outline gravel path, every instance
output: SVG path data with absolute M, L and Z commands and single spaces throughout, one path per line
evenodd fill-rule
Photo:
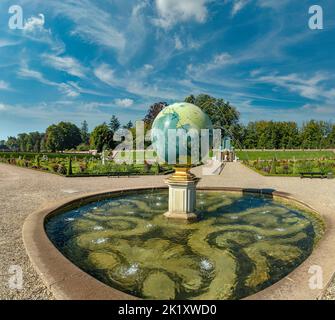
M 159 186 L 164 185 L 162 176 L 152 177 L 110 178 L 105 177 L 97 178 L 67 178 L 8 165 L 0 164 L 0 201 L 1 205 L 0 214 L 0 299 L 53 299 L 51 294 L 42 282 L 32 267 L 24 249 L 21 233 L 24 220 L 29 214 L 48 205 L 49 202 L 84 193 L 134 187 L 149 186 Z M 297 198 L 309 204 L 319 211 L 327 215 L 335 213 L 335 180 L 307 179 L 275 177 L 263 177 L 238 163 L 229 163 L 224 169 L 220 176 L 206 176 L 201 179 L 200 186 L 217 186 L 255 188 L 263 188 L 289 192 Z M 13 290 L 9 288 L 8 283 L 10 276 L 9 269 L 13 264 L 22 267 L 24 283 L 22 290 Z M 335 299 L 335 281 L 330 287 L 326 295 L 327 299 Z M 197 175 L 202 176 L 202 167 L 194 169 Z

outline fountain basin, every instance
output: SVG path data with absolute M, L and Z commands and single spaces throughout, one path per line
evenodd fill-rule
M 311 209 L 305 206 L 302 210 L 295 207 L 283 205 L 266 196 L 249 195 L 249 191 L 260 193 L 256 190 L 249 190 L 243 196 L 226 192 L 243 190 L 226 188 L 222 190 L 213 190 L 198 194 L 198 207 L 203 219 L 193 224 L 180 224 L 166 220 L 161 214 L 165 211 L 167 203 L 167 192 L 160 190 L 138 190 L 139 196 L 127 191 L 121 191 L 99 195 L 92 195 L 65 203 L 56 205 L 43 213 L 35 214 L 31 219 L 39 222 L 46 217 L 45 225 L 50 237 L 57 247 L 66 255 L 67 259 L 55 249 L 44 232 L 39 238 L 29 233 L 32 221 L 24 229 L 25 241 L 29 255 L 42 276 L 53 274 L 53 288 L 59 298 L 73 298 L 73 289 L 68 288 L 69 282 L 89 283 L 99 287 L 94 293 L 86 291 L 85 296 L 75 298 L 118 299 L 125 299 L 134 297 L 163 299 L 239 299 L 255 293 L 284 277 L 308 257 L 322 234 L 322 221 Z M 254 257 L 267 250 L 263 258 L 271 270 L 266 273 L 250 256 Z M 66 265 L 60 272 L 67 280 L 57 281 L 61 276 L 54 273 L 55 263 Z M 148 201 L 153 207 L 143 210 L 145 195 L 152 197 Z M 162 293 L 154 286 L 159 281 L 168 289 Z M 273 197 L 290 198 L 287 194 L 274 193 Z M 39 253 L 43 250 L 49 250 L 48 255 L 43 257 Z M 36 250 L 29 250 L 32 241 Z M 100 281 L 97 281 L 82 270 L 88 272 Z M 154 259 L 149 257 L 162 256 L 162 259 Z M 267 211 L 272 210 L 273 214 L 269 215 Z M 142 209 L 136 214 L 137 207 Z M 270 249 L 265 243 L 272 244 Z M 143 254 L 136 254 L 140 249 Z M 77 265 L 70 263 L 68 258 Z
M 45 221 L 53 217 L 58 217 L 65 212 L 96 201 L 105 201 L 106 199 L 129 195 L 129 191 L 121 190 L 99 194 L 91 194 L 56 203 L 45 209 L 35 213 L 29 216 L 24 226 L 23 235 L 26 248 L 32 262 L 34 266 L 41 276 L 46 284 L 50 287 L 56 298 L 63 299 L 137 299 L 134 295 L 129 294 L 108 286 L 97 280 L 73 264 L 58 251 L 45 233 L 44 225 Z M 237 188 L 207 188 L 206 190 L 240 193 L 252 193 L 257 194 L 270 192 L 272 197 L 290 202 L 311 214 L 321 223 L 319 225 L 322 230 L 322 222 L 317 213 L 307 205 L 300 202 L 292 198 L 289 194 L 278 192 L 272 192 L 265 190 L 244 190 Z M 256 294 L 260 299 L 274 298 L 276 294 L 281 295 L 288 278 L 285 277 L 274 285 Z M 298 266 L 296 270 L 293 274 L 297 274 L 299 270 L 305 269 L 305 265 L 316 255 L 312 254 L 302 265 Z M 204 269 L 209 268 L 210 262 L 205 259 L 200 261 L 200 265 Z M 103 239 L 98 238 L 98 245 L 105 245 Z M 67 223 L 73 223 L 74 221 L 72 217 L 67 217 Z M 136 265 L 130 266 L 130 270 L 135 270 L 140 266 Z M 239 298 L 252 293 L 247 291 L 246 293 L 238 297 Z M 163 188 L 156 188 L 154 192 L 160 192 Z M 235 222 L 235 216 L 231 216 L 231 220 Z M 148 191 L 140 188 L 136 191 Z M 280 228 L 276 232 L 283 232 Z M 97 232 L 101 231 L 98 227 Z M 292 272 L 289 276 L 292 278 Z M 317 249 L 317 253 L 321 250 Z M 289 279 L 290 283 L 293 279 Z

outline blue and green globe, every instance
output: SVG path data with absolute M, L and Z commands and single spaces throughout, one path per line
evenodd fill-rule
M 193 135 L 197 134 L 200 148 L 201 134 L 201 129 L 209 129 L 209 135 L 211 135 L 213 127 L 212 123 L 208 115 L 197 106 L 189 103 L 184 102 L 182 103 L 175 103 L 163 109 L 158 115 L 153 123 L 152 128 L 151 135 L 153 146 L 159 159 L 163 162 L 173 164 L 175 165 L 190 164 L 190 158 L 195 150 L 194 146 L 199 146 L 187 138 L 184 144 L 179 138 L 175 139 L 172 138 L 171 132 L 176 131 L 178 136 L 181 131 L 189 135 Z M 198 152 L 200 154 L 199 149 Z

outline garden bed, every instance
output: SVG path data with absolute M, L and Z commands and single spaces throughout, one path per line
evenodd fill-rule
M 173 168 L 171 166 L 163 165 L 156 163 L 150 164 L 145 162 L 144 164 L 135 164 L 117 163 L 113 161 L 107 161 L 103 165 L 101 160 L 96 157 L 89 155 L 80 155 L 62 154 L 54 153 L 56 154 L 45 153 L 41 154 L 33 153 L 9 153 L 0 153 L 0 163 L 4 163 L 29 169 L 33 169 L 49 173 L 59 174 L 58 175 L 70 177 L 115 176 L 119 177 L 122 176 L 158 175 L 163 175 L 173 172 Z
M 248 167 L 263 175 L 268 176 L 285 176 L 300 177 L 302 173 L 318 173 L 330 178 L 332 178 L 335 174 L 335 159 L 330 159 L 320 158 L 322 159 L 306 160 L 285 160 L 279 159 L 265 160 L 243 160 L 242 163 Z

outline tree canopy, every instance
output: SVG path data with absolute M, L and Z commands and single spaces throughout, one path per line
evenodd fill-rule
M 235 140 L 239 140 L 240 136 L 241 128 L 239 122 L 240 115 L 236 108 L 230 105 L 230 103 L 225 101 L 222 99 L 217 99 L 211 96 L 205 94 L 201 94 L 197 96 L 192 95 L 186 98 L 185 101 L 186 102 L 194 104 L 201 108 L 205 113 L 207 113 L 211 120 L 215 129 L 222 129 L 222 136 L 229 136 Z
M 145 124 L 146 127 L 150 129 L 152 125 L 152 124 L 157 116 L 168 104 L 165 102 L 157 102 L 159 103 L 154 103 L 154 104 L 150 106 L 144 119 L 143 120 Z
M 102 152 L 105 148 L 113 148 L 113 132 L 111 131 L 109 126 L 105 123 L 96 127 L 95 128 L 91 134 L 90 141 L 91 148 L 94 149 L 98 150 L 98 152 Z
M 80 129 L 75 125 L 69 122 L 61 122 L 55 126 L 55 124 L 48 127 L 46 131 L 46 138 L 45 145 L 47 149 L 53 152 L 58 151 L 63 151 L 69 149 L 76 148 L 82 141 Z
M 113 115 L 110 121 L 109 126 L 110 130 L 114 133 L 119 129 L 121 125 L 119 120 L 118 119 L 115 115 Z

